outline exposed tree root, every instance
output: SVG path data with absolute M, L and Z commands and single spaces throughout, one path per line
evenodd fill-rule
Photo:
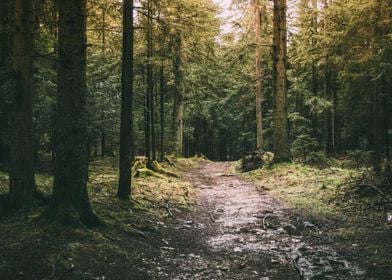
M 166 156 L 168 155 L 164 156 L 164 162 L 168 163 L 170 166 L 175 167 L 176 167 L 176 165 L 172 159 L 168 156 Z
M 11 215 L 19 211 L 26 210 L 28 211 L 32 208 L 39 206 L 44 206 L 49 204 L 50 200 L 50 196 L 46 195 L 38 190 L 35 190 L 32 195 L 29 199 L 20 197 L 13 197 L 8 194 L 10 193 L 0 195 L 0 216 L 6 216 Z
M 150 161 L 145 157 L 137 157 L 134 162 L 132 168 L 132 175 L 136 177 L 143 178 L 150 176 L 154 177 L 163 178 L 167 178 L 163 176 L 161 175 L 164 175 L 172 177 L 179 177 L 177 174 L 167 170 L 161 166 L 158 162 L 159 161 Z
M 179 177 L 178 174 L 176 174 L 165 169 L 156 161 L 153 161 L 149 163 L 147 167 L 154 171 L 154 172 L 166 175 L 171 177 L 175 177 L 177 178 Z
M 194 155 L 198 158 L 201 158 L 208 161 L 209 160 L 204 154 L 200 153 L 196 153 L 196 155 Z
M 83 227 L 85 226 L 89 228 L 99 227 L 104 225 L 95 213 L 88 207 L 82 207 L 78 210 L 74 205 L 70 204 L 56 205 L 52 202 L 46 210 L 42 214 L 40 218 L 45 222 L 53 223 L 68 226 L 79 227 Z
M 139 168 L 141 169 L 137 169 L 134 175 L 135 177 L 139 178 L 154 177 L 158 178 L 167 179 L 166 177 L 160 174 L 155 172 L 152 170 L 148 168 Z

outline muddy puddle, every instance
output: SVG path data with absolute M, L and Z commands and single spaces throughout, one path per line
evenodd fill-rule
M 167 238 L 163 239 L 160 254 L 151 265 L 152 269 L 148 272 L 152 279 L 260 279 L 264 280 L 275 279 L 365 279 L 364 272 L 354 263 L 347 261 L 335 251 L 331 245 L 310 243 L 308 236 L 314 233 L 323 234 L 316 226 L 308 221 L 290 221 L 289 209 L 266 192 L 257 190 L 254 185 L 224 172 L 231 166 L 227 163 L 208 163 L 194 170 L 187 176 L 198 191 L 198 202 L 193 211 L 171 220 L 165 226 Z

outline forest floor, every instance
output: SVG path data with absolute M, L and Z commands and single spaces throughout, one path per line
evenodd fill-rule
M 351 178 L 354 171 L 346 168 L 317 169 L 296 164 L 280 165 L 243 174 L 236 173 L 233 163 L 216 163 L 194 158 L 177 160 L 175 168 L 165 167 L 180 174 L 180 178 L 138 178 L 134 180 L 133 203 L 120 202 L 115 197 L 117 179 L 116 162 L 112 159 L 94 161 L 91 166 L 89 190 L 93 206 L 107 226 L 98 229 L 70 228 L 41 221 L 39 215 L 43 209 L 39 206 L 31 212 L 21 213 L 1 220 L 0 233 L 0 279 L 207 279 L 384 279 L 392 279 L 392 243 L 391 224 L 387 222 L 387 210 L 361 206 L 371 205 L 367 198 L 359 203 L 361 207 L 352 201 L 358 195 L 336 186 Z M 41 190 L 49 192 L 53 177 L 47 174 L 39 174 L 36 180 Z M 7 176 L 0 172 L 0 194 L 6 190 Z

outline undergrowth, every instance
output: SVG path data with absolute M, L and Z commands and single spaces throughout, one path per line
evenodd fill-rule
M 191 184 L 182 179 L 164 176 L 158 177 L 134 178 L 132 182 L 132 199 L 128 202 L 121 201 L 116 198 L 118 179 L 118 162 L 113 158 L 106 158 L 91 162 L 88 189 L 93 209 L 104 222 L 105 227 L 94 229 L 65 227 L 57 224 L 47 224 L 38 218 L 45 208 L 39 207 L 1 219 L 0 236 L 0 279 L 11 279 L 27 277 L 26 279 L 147 279 L 149 278 L 138 269 L 149 264 L 143 264 L 145 254 L 153 254 L 157 247 L 155 237 L 165 226 L 165 222 L 178 213 L 193 205 L 194 193 Z M 164 168 L 180 174 L 205 161 L 200 158 L 174 160 L 175 167 L 163 164 Z M 36 174 L 36 182 L 39 189 L 48 194 L 52 192 L 53 177 L 46 174 Z M 0 171 L 0 195 L 8 192 L 8 175 Z M 35 252 L 30 257 L 27 252 Z

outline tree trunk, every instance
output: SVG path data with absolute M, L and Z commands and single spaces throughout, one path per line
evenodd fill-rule
M 164 70 L 163 61 L 160 68 L 160 160 L 163 161 L 164 157 L 164 95 L 165 85 L 164 74 Z
M 86 0 L 69 0 L 67 1 L 59 1 L 58 5 L 59 11 L 59 18 L 58 49 L 59 53 L 58 74 L 57 109 L 56 113 L 55 144 L 56 153 L 55 164 L 53 198 L 49 207 L 44 213 L 45 218 L 67 224 L 81 222 L 88 226 L 95 226 L 100 224 L 99 219 L 92 210 L 89 199 L 87 189 L 88 166 L 87 131 L 87 104 L 86 75 Z
M 328 109 L 324 111 L 324 118 L 323 122 L 324 126 L 323 130 L 324 140 L 324 150 L 326 154 L 330 153 L 331 151 L 331 142 L 332 137 L 330 134 L 330 124 L 331 114 L 329 110 L 330 109 Z M 325 61 L 325 87 L 324 98 L 327 100 L 331 100 L 331 88 L 332 80 L 330 64 L 329 60 L 329 56 L 327 54 Z
M 382 85 L 381 86 L 383 102 L 383 106 L 384 130 L 383 134 L 384 132 L 385 160 L 386 158 L 385 167 L 385 174 L 390 177 L 392 172 L 392 167 L 390 146 L 389 127 L 389 122 L 390 114 L 388 109 L 390 103 L 388 99 L 391 95 L 388 95 L 385 78 L 383 74 L 383 76 L 381 81 Z
M 164 61 L 165 49 L 164 45 L 165 43 L 166 27 L 163 23 L 161 26 L 161 34 L 160 51 L 160 56 L 161 62 L 160 60 L 159 79 L 159 101 L 160 105 L 159 114 L 160 130 L 159 153 L 159 160 L 162 161 L 164 160 L 165 151 L 164 150 L 165 128 L 165 122 L 164 118 L 165 116 L 164 112 L 165 92 L 165 84 L 164 65 Z M 161 7 L 158 3 L 158 22 L 161 22 Z
M 336 153 L 337 143 L 337 134 L 336 132 L 338 131 L 336 127 L 336 117 L 337 99 L 337 95 L 336 76 L 335 71 L 332 70 L 332 74 L 331 72 L 332 78 L 332 103 L 333 107 L 331 113 L 331 149 L 332 153 Z
M 8 167 L 10 158 L 9 135 L 9 120 L 11 112 L 10 109 L 11 92 L 10 87 L 12 69 L 11 60 L 12 52 L 11 45 L 11 19 L 14 1 L 10 0 L 0 0 L 0 20 L 1 20 L 0 24 L 1 31 L 0 36 L 0 164 L 4 167 Z
M 256 48 L 256 101 L 256 141 L 257 149 L 263 148 L 263 133 L 262 112 L 262 80 L 263 75 L 261 65 L 260 47 L 261 35 L 261 22 L 260 9 L 259 5 L 258 0 L 254 0 L 255 18 L 255 26 Z
M 286 0 L 274 0 L 273 19 L 273 52 L 274 74 L 274 92 L 275 98 L 274 113 L 273 143 L 275 156 L 274 159 L 275 162 L 289 161 L 290 159 L 287 128 L 287 103 L 286 98 L 287 86 L 286 69 L 287 47 L 286 9 Z
M 104 110 L 102 107 L 101 118 L 101 144 L 101 157 L 105 157 L 106 149 L 106 139 L 105 124 L 104 126 L 105 120 L 105 115 Z M 101 48 L 103 58 L 105 56 L 106 40 L 106 13 L 105 6 L 102 6 L 102 31 L 101 29 L 102 35 L 101 41 L 102 45 L 102 50 Z
M 372 111 L 373 135 L 373 143 L 372 147 L 374 152 L 373 159 L 373 168 L 376 173 L 380 175 L 382 167 L 381 169 L 382 137 L 382 123 L 381 112 L 382 110 L 380 97 L 381 95 L 381 88 L 379 89 L 375 89 L 373 93 L 372 107 Z
M 122 85 L 121 114 L 120 143 L 120 158 L 119 167 L 120 171 L 119 178 L 118 197 L 121 199 L 129 199 L 131 192 L 131 166 L 134 154 L 133 151 L 133 51 L 134 53 L 133 46 L 134 35 L 133 24 L 133 0 L 123 0 L 123 38 L 122 61 L 122 77 L 121 81 Z
M 13 76 L 12 93 L 12 107 L 10 131 L 10 155 L 11 157 L 9 175 L 10 173 L 9 192 L 6 201 L 3 206 L 5 212 L 11 212 L 31 205 L 35 186 L 33 166 L 32 112 L 33 98 L 33 52 L 34 10 L 34 0 L 18 0 L 14 2 L 14 23 L 12 27 L 13 42 L 12 51 L 12 72 Z
M 146 69 L 147 67 L 146 80 L 146 95 L 145 118 L 145 142 L 146 156 L 150 161 L 152 152 L 152 143 L 151 139 L 152 133 L 152 114 L 151 107 L 152 109 L 153 87 L 153 79 L 152 56 L 152 21 L 151 4 L 152 4 L 151 0 L 147 0 L 147 27 L 146 31 L 147 51 L 147 64 Z
M 102 128 L 101 133 L 101 142 L 100 140 L 101 148 L 101 156 L 102 158 L 105 157 L 106 149 L 106 135 L 104 129 L 105 128 Z M 102 120 L 103 122 L 103 119 Z
M 150 159 L 155 160 L 155 138 L 154 115 L 154 86 L 153 75 L 154 75 L 152 62 L 153 56 L 153 24 L 152 20 L 153 14 L 152 7 L 153 3 L 152 0 L 148 0 L 148 13 L 147 22 L 148 20 L 147 27 L 147 58 L 148 62 L 147 67 L 147 90 L 148 112 L 148 121 L 149 137 L 148 141 L 149 149 L 151 149 L 151 154 L 147 157 Z
M 182 34 L 178 34 L 175 40 L 175 46 L 174 69 L 175 96 L 174 109 L 174 122 L 176 142 L 175 149 L 177 156 L 181 156 L 183 153 L 183 124 L 184 104 L 183 99 L 184 87 L 183 83 L 182 62 Z
M 312 92 L 314 96 L 318 96 L 319 81 L 316 63 L 317 63 L 314 57 L 316 56 L 314 52 L 315 52 L 316 46 L 316 38 L 318 30 L 318 13 L 317 0 L 312 0 L 312 14 L 311 21 L 312 19 L 311 34 L 311 51 L 310 55 L 312 56 Z M 316 139 L 320 137 L 318 133 L 318 118 L 317 114 L 312 114 L 312 123 L 313 135 Z

